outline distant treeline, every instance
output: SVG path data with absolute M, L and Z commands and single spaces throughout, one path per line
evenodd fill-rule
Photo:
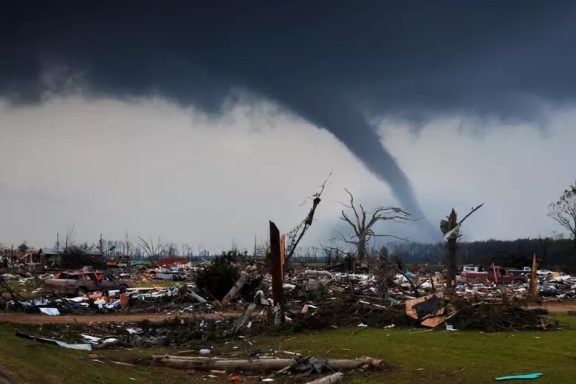
M 460 243 L 457 253 L 457 264 L 472 264 L 489 265 L 493 263 L 499 265 L 520 268 L 531 265 L 532 255 L 536 254 L 540 266 L 550 268 L 561 267 L 576 267 L 576 251 L 573 241 L 565 239 L 519 239 L 511 241 L 493 240 Z M 405 263 L 439 264 L 444 261 L 444 243 L 431 244 L 398 242 L 389 245 L 390 252 L 401 259 Z

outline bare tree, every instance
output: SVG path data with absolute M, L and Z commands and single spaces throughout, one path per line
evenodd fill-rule
M 69 246 L 70 246 L 74 245 L 75 227 L 73 224 L 71 227 L 67 228 L 67 230 L 65 234 L 65 250 L 67 250 Z
M 324 258 L 327 265 L 330 265 L 335 262 L 340 251 L 337 247 L 332 246 L 328 246 L 321 244 L 320 247 L 324 255 Z
M 176 257 L 180 255 L 177 244 L 173 243 L 166 243 L 162 248 L 162 252 L 163 256 L 174 257 Z
M 540 255 L 537 261 L 539 265 L 543 266 L 546 265 L 547 259 L 548 254 L 551 246 L 553 244 L 553 240 L 552 238 L 547 236 L 545 237 L 539 236 L 538 239 L 538 250 Z
M 263 260 L 267 258 L 270 253 L 270 243 L 268 239 L 266 239 L 254 245 L 254 258 Z
M 566 189 L 560 197 L 558 201 L 554 202 L 549 205 L 549 211 L 548 216 L 552 218 L 556 222 L 565 229 L 568 230 L 573 241 L 573 244 L 576 249 L 576 182 L 575 182 Z
M 182 250 L 183 256 L 187 257 L 188 258 L 192 258 L 194 254 L 193 249 L 193 248 L 190 244 L 186 243 L 185 242 L 182 246 Z
M 127 231 L 125 234 L 124 247 L 124 254 L 127 256 L 134 256 L 134 250 L 131 241 L 129 240 L 129 236 Z
M 347 209 L 341 211 L 340 219 L 352 227 L 353 231 L 353 235 L 348 237 L 342 236 L 342 239 L 345 243 L 354 245 L 356 255 L 359 261 L 363 261 L 367 257 L 369 242 L 376 237 L 390 237 L 405 240 L 404 238 L 389 234 L 378 234 L 374 231 L 374 227 L 377 223 L 385 221 L 401 222 L 405 222 L 409 220 L 409 213 L 398 207 L 379 207 L 369 212 L 366 211 L 362 204 L 356 204 L 352 193 L 346 189 L 345 190 L 349 196 L 349 203 L 344 205 Z
M 161 250 L 163 249 L 164 245 L 160 238 L 158 239 L 156 243 L 155 244 L 151 236 L 149 240 L 145 240 L 145 239 L 139 236 L 138 239 L 138 243 L 148 257 L 154 257 L 159 255 Z

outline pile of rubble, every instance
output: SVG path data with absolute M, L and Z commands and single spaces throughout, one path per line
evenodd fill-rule
M 455 295 L 445 295 L 442 282 L 439 276 L 413 275 L 395 275 L 393 279 L 394 284 L 390 285 L 384 295 L 379 292 L 377 279 L 373 275 L 345 274 L 334 274 L 323 271 L 305 271 L 297 277 L 291 278 L 290 290 L 286 293 L 286 314 L 287 323 L 297 330 L 307 329 L 334 328 L 342 326 L 373 327 L 420 326 L 435 328 L 445 325 L 449 328 L 470 329 L 479 329 L 487 331 L 495 331 L 517 329 L 548 329 L 554 326 L 543 317 L 541 312 L 526 309 L 526 288 L 515 285 L 493 286 L 482 284 L 482 288 L 467 292 L 463 289 L 458 289 Z M 514 290 L 520 290 L 524 295 L 516 295 Z
M 121 347 L 126 348 L 179 347 L 196 346 L 200 343 L 205 343 L 209 340 L 215 340 L 222 339 L 228 336 L 229 330 L 233 327 L 234 320 L 222 317 L 209 320 L 189 318 L 176 318 L 157 323 L 147 321 L 114 323 L 103 323 L 95 322 L 87 324 L 77 324 L 66 328 L 47 325 L 38 326 L 34 332 L 43 336 L 29 335 L 19 331 L 17 336 L 30 338 L 40 341 L 52 340 L 62 347 L 77 349 L 95 350 Z
M 460 276 L 454 294 L 445 295 L 442 273 L 437 272 L 425 273 L 389 272 L 384 276 L 373 273 L 351 273 L 304 269 L 284 276 L 282 310 L 286 326 L 295 330 L 347 326 L 370 327 L 411 326 L 420 325 L 433 328 L 466 317 L 480 319 L 486 314 L 504 316 L 485 329 L 494 330 L 505 329 L 546 328 L 537 317 L 522 312 L 521 302 L 528 298 L 528 285 L 526 279 L 497 284 L 488 280 L 470 280 Z M 240 318 L 226 331 L 232 334 L 242 334 L 258 322 L 276 324 L 280 308 L 271 298 L 272 277 L 268 274 L 259 275 L 258 268 L 251 265 L 244 268 L 236 282 L 224 297 L 216 298 L 199 291 L 192 281 L 179 282 L 164 288 L 132 288 L 96 291 L 73 297 L 53 294 L 46 294 L 30 299 L 14 298 L 5 302 L 5 309 L 22 309 L 28 312 L 39 312 L 49 315 L 72 314 L 96 314 L 116 312 L 168 313 L 174 315 L 217 312 L 223 309 L 237 312 Z M 549 274 L 539 277 L 538 291 L 543 300 L 561 300 L 576 297 L 576 279 L 569 275 Z M 249 281 L 258 281 L 256 295 L 243 299 L 240 293 Z M 124 277 L 143 280 L 151 278 L 150 270 L 124 272 Z M 24 285 L 40 281 L 35 276 L 4 276 Z M 465 328 L 478 328 L 478 323 L 471 321 L 458 321 L 459 326 Z M 512 312 L 523 314 L 517 319 L 510 318 Z M 38 287 L 30 292 L 41 293 L 42 288 Z M 254 280 L 255 275 L 262 277 Z M 251 333 L 257 332 L 253 327 Z
M 186 313 L 198 312 L 205 313 L 214 312 L 217 308 L 216 304 L 208 301 L 193 291 L 195 286 L 191 285 L 176 285 L 164 288 L 128 288 L 123 294 L 119 290 L 99 291 L 91 292 L 81 296 L 71 297 L 49 294 L 31 299 L 10 300 L 5 303 L 8 310 L 23 310 L 29 313 L 43 313 L 48 315 L 75 314 L 95 315 L 114 312 L 128 312 L 165 313 L 170 312 L 176 315 Z

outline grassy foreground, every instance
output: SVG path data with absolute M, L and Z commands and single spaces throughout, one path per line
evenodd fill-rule
M 321 332 L 316 334 L 295 334 L 284 336 L 257 337 L 252 346 L 241 340 L 220 346 L 220 351 L 230 350 L 235 344 L 238 348 L 286 350 L 325 357 L 352 357 L 369 356 L 383 359 L 391 365 L 387 370 L 356 375 L 347 379 L 346 383 L 490 383 L 496 376 L 518 373 L 543 372 L 544 376 L 535 382 L 542 383 L 576 383 L 576 316 L 555 316 L 563 326 L 564 330 L 543 332 L 536 331 L 492 333 L 482 333 L 477 331 L 455 332 L 437 331 L 427 332 L 422 329 L 366 329 L 362 330 L 349 328 Z M 7 371 L 17 375 L 21 382 L 30 383 L 196 383 L 207 382 L 200 374 L 189 375 L 185 372 L 149 366 L 131 365 L 119 365 L 110 361 L 133 362 L 135 357 L 144 358 L 154 353 L 167 353 L 167 350 L 74 351 L 15 337 L 14 331 L 23 328 L 9 324 L 0 324 L 0 379 Z M 225 374 L 217 378 L 207 378 L 211 382 L 227 382 Z

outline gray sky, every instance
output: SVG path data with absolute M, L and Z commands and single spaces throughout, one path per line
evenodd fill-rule
M 330 238 L 346 185 L 370 205 L 398 204 L 423 220 L 398 230 L 417 241 L 437 240 L 437 222 L 453 206 L 462 213 L 481 200 L 487 204 L 470 225 L 469 239 L 533 236 L 554 230 L 545 216 L 546 207 L 574 178 L 570 123 L 576 99 L 575 3 L 570 1 L 460 1 L 280 1 L 255 0 L 246 2 L 176 0 L 172 2 L 103 0 L 96 2 L 23 0 L 7 3 L 0 14 L 0 76 L 2 172 L 0 176 L 0 203 L 7 213 L 0 236 L 5 242 L 45 242 L 74 225 L 79 239 L 86 240 L 101 232 L 108 238 L 130 233 L 221 249 L 233 239 L 239 244 L 251 243 L 271 217 L 286 230 L 300 221 L 309 207 L 301 205 L 331 169 L 336 171 L 320 217 L 308 239 L 313 244 Z
M 15 108 L 3 103 L 0 109 L 0 210 L 4 219 L 0 221 L 0 242 L 16 244 L 24 240 L 38 246 L 52 245 L 56 232 L 63 233 L 74 226 L 77 241 L 96 241 L 99 232 L 109 239 L 122 239 L 127 231 L 133 240 L 136 236 L 153 237 L 217 251 L 235 244 L 251 249 L 255 235 L 260 241 L 266 238 L 267 220 L 274 219 L 283 231 L 288 231 L 306 215 L 310 205 L 309 198 L 332 168 L 334 172 L 305 245 L 328 244 L 336 235 L 340 202 L 346 199 L 344 188 L 350 188 L 367 207 L 398 204 L 389 188 L 371 173 L 331 134 L 267 102 L 230 105 L 220 119 L 213 119 L 191 108 L 185 109 L 160 99 L 144 99 L 128 103 L 106 99 L 87 99 L 77 95 L 51 99 L 42 104 Z M 547 205 L 573 180 L 576 152 L 572 150 L 576 135 L 571 123 L 576 118 L 576 109 L 552 111 L 546 132 L 524 125 L 501 127 L 496 124 L 480 133 L 474 129 L 475 122 L 460 118 L 436 119 L 418 133 L 392 120 L 377 123 L 388 147 L 410 178 L 426 217 L 435 225 L 453 206 L 462 214 L 479 202 L 487 203 L 466 225 L 466 240 L 494 238 L 503 239 L 550 234 L 557 229 L 546 215 Z M 382 231 L 421 240 L 415 223 L 382 227 Z

